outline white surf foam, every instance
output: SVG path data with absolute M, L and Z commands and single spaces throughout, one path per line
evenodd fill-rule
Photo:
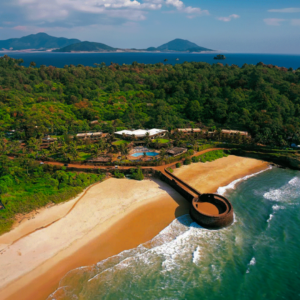
M 269 166 L 267 169 L 260 171 L 256 173 L 251 174 L 233 181 L 234 182 L 232 182 L 226 186 L 222 187 L 219 187 L 217 191 L 217 194 L 224 195 L 227 191 L 231 189 L 235 189 L 237 184 L 248 179 L 264 172 L 270 169 L 272 169 L 272 166 Z
M 273 214 L 270 214 L 268 219 L 267 222 L 268 223 L 271 221 L 274 216 Z
M 292 178 L 289 182 L 290 185 L 295 186 L 300 186 L 300 178 L 299 177 L 296 177 Z
M 252 258 L 249 263 L 248 266 L 248 268 L 246 272 L 247 273 L 251 272 L 250 271 L 250 266 L 254 266 L 256 264 L 256 260 L 255 257 L 252 257 Z
M 272 212 L 269 216 L 268 221 L 267 219 L 267 223 L 268 223 L 272 220 L 276 213 L 276 211 L 281 210 L 286 208 L 283 206 L 277 205 L 273 205 L 272 208 L 273 211 Z
M 200 246 L 197 246 L 196 250 L 193 252 L 193 263 L 196 264 L 201 260 L 201 255 L 200 250 L 201 250 Z
M 250 261 L 249 265 L 255 265 L 256 264 L 256 260 L 255 257 L 252 257 L 251 261 Z
M 300 177 L 294 177 L 285 185 L 278 189 L 274 189 L 267 192 L 263 195 L 264 198 L 268 200 L 279 202 L 291 202 L 292 199 L 299 198 Z
M 219 265 L 221 254 L 215 255 L 226 243 L 227 239 L 227 234 L 231 231 L 233 227 L 226 228 L 221 230 L 208 230 L 203 228 L 194 222 L 189 215 L 185 215 L 176 219 L 156 236 L 152 240 L 133 249 L 124 251 L 117 255 L 109 258 L 100 262 L 84 272 L 77 277 L 76 271 L 68 273 L 66 277 L 61 280 L 57 293 L 54 292 L 48 300 L 59 299 L 61 293 L 64 287 L 72 289 L 73 278 L 77 279 L 83 276 L 85 289 L 92 289 L 99 286 L 108 286 L 116 274 L 123 274 L 119 277 L 126 278 L 136 275 L 138 278 L 145 275 L 145 270 L 149 270 L 160 273 L 163 276 L 172 276 L 180 272 L 190 272 L 189 264 L 193 264 L 196 267 L 200 267 L 206 262 L 206 255 L 208 255 L 215 265 Z M 212 280 L 216 280 L 220 278 L 222 270 L 215 266 L 211 266 L 212 270 Z M 212 250 L 212 252 L 206 250 L 208 249 Z M 74 291 L 74 294 L 78 293 Z

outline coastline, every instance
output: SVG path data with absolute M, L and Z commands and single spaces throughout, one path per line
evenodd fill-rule
M 124 179 L 120 181 L 116 179 L 108 179 L 106 189 L 113 186 L 116 191 L 123 190 L 115 184 L 123 182 L 127 190 L 131 188 L 136 193 L 143 197 L 142 201 L 138 201 L 137 197 L 132 198 L 129 205 L 101 223 L 97 223 L 94 227 L 80 238 L 75 239 L 71 244 L 63 248 L 54 255 L 40 263 L 36 267 L 7 285 L 0 291 L 1 299 L 44 299 L 55 290 L 59 281 L 68 271 L 81 266 L 92 264 L 125 250 L 130 249 L 150 240 L 169 224 L 176 217 L 188 213 L 188 202 L 169 186 L 158 180 L 138 182 Z M 183 180 L 185 176 L 188 182 L 202 192 L 216 192 L 218 187 L 227 185 L 234 180 L 267 168 L 268 163 L 252 159 L 230 156 L 210 163 L 200 164 L 193 164 L 176 170 L 175 174 Z M 87 204 L 92 197 L 95 190 L 106 196 L 105 181 L 90 190 L 84 198 Z M 121 191 L 122 200 L 130 198 L 127 194 Z M 80 210 L 80 204 L 74 211 Z M 47 229 L 53 231 L 52 225 Z M 231 170 L 230 177 L 227 170 Z M 64 219 L 70 219 L 70 215 Z M 0 255 L 0 267 L 2 264 Z

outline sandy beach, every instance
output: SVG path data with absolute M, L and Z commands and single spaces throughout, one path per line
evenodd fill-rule
M 258 160 L 250 158 L 247 158 L 230 155 L 230 156 L 219 159 L 213 162 L 200 163 L 196 163 L 179 168 L 174 170 L 174 175 L 175 175 L 202 193 L 215 193 L 220 186 L 225 186 L 235 180 L 243 177 L 247 175 L 255 173 L 267 168 L 269 164 L 268 162 Z
M 43 209 L 32 217 L 23 221 L 10 232 L 0 236 L 0 268 L 5 271 L 0 273 L 0 299 L 36 299 L 44 299 L 55 290 L 60 280 L 68 271 L 81 266 L 92 264 L 123 251 L 134 247 L 153 238 L 175 218 L 188 212 L 188 202 L 167 184 L 157 179 L 145 180 L 140 182 L 126 179 L 109 179 L 90 188 L 83 194 L 68 202 L 55 206 Z M 267 168 L 268 163 L 253 159 L 230 156 L 211 163 L 198 163 L 183 167 L 175 170 L 175 174 L 202 192 L 215 192 L 219 186 L 224 186 L 236 179 L 258 171 Z

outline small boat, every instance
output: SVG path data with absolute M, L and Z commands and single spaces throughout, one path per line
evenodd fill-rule
M 179 61 L 179 58 L 176 58 L 176 61 Z

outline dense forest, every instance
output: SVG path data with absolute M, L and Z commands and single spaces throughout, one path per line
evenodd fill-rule
M 132 63 L 132 65 L 119 65 L 112 63 L 108 67 L 104 63 L 89 67 L 81 65 L 61 68 L 41 66 L 37 68 L 33 62 L 28 68 L 22 66 L 22 60 L 16 60 L 5 56 L 0 58 L 0 131 L 17 130 L 16 138 L 40 137 L 46 133 L 57 134 L 75 133 L 91 130 L 100 130 L 106 132 L 131 128 L 163 128 L 170 129 L 188 127 L 209 127 L 248 130 L 257 142 L 281 145 L 290 138 L 299 143 L 300 109 L 300 70 L 282 69 L 260 63 L 256 66 L 246 64 L 242 67 L 217 64 L 212 65 L 205 63 L 185 63 L 173 65 L 159 63 L 154 65 Z M 95 125 L 89 123 L 95 120 L 100 121 Z

